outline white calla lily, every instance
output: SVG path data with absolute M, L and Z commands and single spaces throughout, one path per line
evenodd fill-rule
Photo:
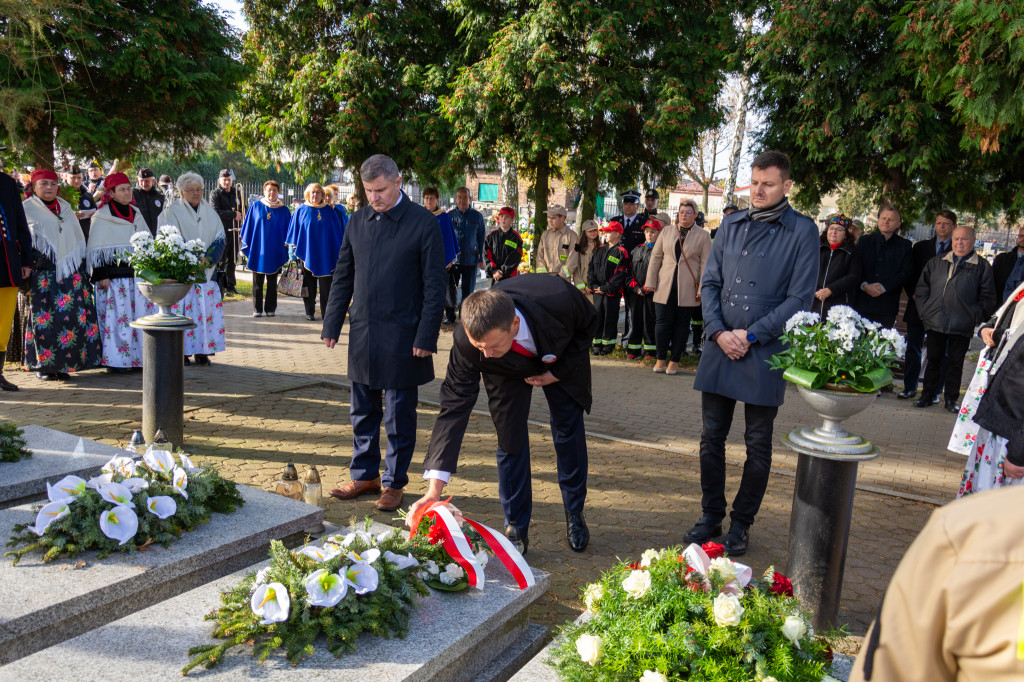
M 132 493 L 128 487 L 120 483 L 110 482 L 99 488 L 99 493 L 104 500 L 113 504 L 134 507 L 132 500 Z
M 148 498 L 146 506 L 148 510 L 160 519 L 165 519 L 176 513 L 176 502 L 171 496 L 157 496 Z
M 404 556 L 390 551 L 387 551 L 383 553 L 386 560 L 400 570 L 415 567 L 419 565 L 418 560 L 410 554 Z
M 376 544 L 382 544 L 400 531 L 396 528 L 392 527 L 376 535 Z
M 177 453 L 182 467 L 188 474 L 197 474 L 201 473 L 205 470 L 202 468 L 195 467 L 190 458 L 185 453 Z
M 343 576 L 354 589 L 357 595 L 365 594 L 376 590 L 379 583 L 379 577 L 377 571 L 370 564 L 363 562 L 357 562 L 342 570 Z
M 376 561 L 380 558 L 381 554 L 380 550 L 375 548 L 364 550 L 361 554 L 351 551 L 347 555 L 350 560 L 357 563 L 365 563 L 370 564 Z
M 357 538 L 368 544 L 372 544 L 373 536 L 369 533 L 358 529 L 357 531 L 351 532 L 343 536 L 337 544 L 339 544 L 343 547 L 347 547 L 353 543 Z M 341 536 L 335 535 L 334 538 L 337 538 Z
M 113 478 L 112 474 L 108 474 L 110 473 L 90 478 L 86 483 L 86 487 L 93 489 L 98 491 L 102 486 L 111 483 Z
M 174 490 L 188 500 L 188 495 L 186 491 L 188 480 L 188 476 L 186 472 L 179 467 L 174 467 L 172 471 L 172 486 Z
M 104 535 L 112 539 L 119 541 L 119 545 L 123 545 L 135 535 L 138 529 L 138 517 L 133 509 L 123 504 L 101 513 L 99 521 L 99 526 Z
M 262 617 L 261 624 L 268 625 L 287 620 L 290 609 L 290 597 L 287 590 L 283 584 L 276 582 L 262 585 L 253 593 L 250 604 L 254 614 Z
M 55 521 L 66 516 L 69 512 L 69 503 L 75 499 L 69 496 L 65 498 L 56 500 L 49 503 L 42 507 L 37 514 L 35 525 L 29 529 L 39 536 L 43 535 L 47 527 Z
M 63 478 L 52 486 L 47 482 L 47 493 L 48 499 L 52 502 L 64 500 L 68 498 L 77 499 L 86 489 L 86 481 L 78 476 L 70 475 Z
M 150 447 L 143 456 L 143 460 L 148 468 L 157 473 L 171 473 L 174 467 L 174 460 L 172 455 L 169 451 L 163 450 L 154 450 Z
M 119 474 L 125 477 L 130 477 L 135 475 L 137 462 L 130 457 L 120 456 L 115 456 L 106 463 L 101 469 L 102 473 Z
M 325 569 L 319 569 L 308 576 L 305 581 L 305 585 L 309 598 L 309 602 L 311 606 L 331 607 L 335 606 L 346 596 L 348 588 L 348 582 L 339 574 L 329 572 Z
M 340 553 L 338 549 L 332 545 L 319 546 L 309 545 L 298 550 L 294 553 L 306 556 L 320 562 L 327 561 L 335 557 Z
M 145 479 L 137 477 L 132 477 L 121 481 L 121 484 L 128 488 L 132 494 L 136 494 L 149 488 L 149 482 Z

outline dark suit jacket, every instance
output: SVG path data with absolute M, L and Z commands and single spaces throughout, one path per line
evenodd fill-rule
M 857 250 L 861 253 L 863 267 L 862 282 L 872 283 L 879 282 L 885 289 L 885 293 L 874 298 L 858 288 L 855 307 L 858 312 L 871 319 L 890 317 L 895 318 L 898 312 L 903 289 L 910 284 L 913 277 L 912 245 L 909 240 L 896 233 L 887 241 L 880 231 L 860 237 L 857 243 Z
M 1003 300 L 1003 292 L 1007 282 L 1017 261 L 1019 250 L 1015 247 L 1012 251 L 999 254 L 995 258 L 993 264 L 993 273 L 995 284 L 997 298 L 1001 303 Z
M 596 311 L 587 298 L 565 280 L 545 274 L 526 274 L 498 282 L 495 287 L 510 294 L 517 308 L 523 315 L 537 345 L 538 358 L 529 358 L 511 351 L 500 358 L 486 358 L 469 340 L 461 324 L 455 331 L 446 376 L 440 391 L 440 413 L 435 423 L 424 464 L 425 469 L 454 472 L 466 427 L 479 393 L 481 374 L 487 380 L 490 408 L 501 448 L 516 453 L 518 444 L 509 440 L 524 437 L 530 401 L 502 401 L 503 379 L 511 379 L 517 386 L 529 386 L 522 379 L 549 371 L 558 378 L 562 388 L 588 413 L 592 404 L 592 391 L 589 349 L 596 329 Z M 513 409 L 504 409 L 511 402 Z
M 437 217 L 402 193 L 402 200 L 389 211 L 379 214 L 368 206 L 356 211 L 347 224 L 332 282 L 321 338 L 337 339 L 347 312 L 350 321 L 348 375 L 353 382 L 365 384 L 372 389 L 393 389 L 410 388 L 428 383 L 434 376 L 432 358 L 413 357 L 413 347 L 436 352 L 448 278 L 444 260 L 444 249 Z
M 0 203 L 7 222 L 0 239 L 0 287 L 16 287 L 22 283 L 21 266 L 33 266 L 34 260 L 31 235 L 28 226 L 22 202 L 23 197 L 20 193 L 16 182 L 5 173 L 0 172 Z
M 913 271 L 912 278 L 905 287 L 908 298 L 908 303 L 904 313 L 904 322 L 911 323 L 921 323 L 921 318 L 916 305 L 915 292 L 926 264 L 935 257 L 936 237 L 916 242 L 912 247 Z M 948 244 L 942 253 L 944 254 L 951 250 L 951 239 Z

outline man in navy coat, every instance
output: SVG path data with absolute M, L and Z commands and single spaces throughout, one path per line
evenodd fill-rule
M 724 220 L 717 233 L 702 280 L 702 307 L 706 340 L 693 388 L 702 392 L 702 429 L 700 455 L 703 517 L 685 536 L 686 543 L 702 543 L 720 536 L 726 511 L 725 484 L 725 446 L 737 400 L 744 402 L 746 428 L 744 436 L 747 452 L 740 488 L 733 502 L 730 530 L 723 543 L 728 554 L 738 556 L 747 552 L 749 529 L 762 502 L 770 472 L 774 421 L 786 393 L 782 372 L 769 369 L 767 359 L 784 348 L 780 340 L 786 321 L 795 313 L 811 308 L 819 264 L 819 235 L 814 221 L 790 208 L 786 195 L 791 186 L 789 158 L 781 152 L 767 151 L 752 160 L 751 209 L 733 213 Z
M 332 292 L 324 318 L 322 336 L 328 348 L 334 348 L 347 312 L 350 320 L 348 373 L 351 383 L 350 415 L 353 429 L 353 455 L 350 467 L 351 483 L 330 492 L 337 499 L 351 499 L 364 494 L 381 492 L 376 508 L 389 511 L 399 508 L 416 439 L 418 387 L 434 379 L 432 354 L 436 352 L 447 279 L 440 230 L 436 217 L 401 191 L 401 177 L 396 163 L 385 155 L 374 155 L 361 165 L 361 177 L 369 205 L 355 212 L 348 222 L 334 274 Z M 384 474 L 380 474 L 380 426 L 383 419 L 388 440 Z
M 455 471 L 464 434 L 478 395 L 482 376 L 498 441 L 497 455 L 499 494 L 506 522 L 505 535 L 525 554 L 532 509 L 528 423 L 533 386 L 542 388 L 547 398 L 558 477 L 566 518 L 566 540 L 573 551 L 583 551 L 589 543 L 589 532 L 583 514 L 586 491 L 588 461 L 583 414 L 592 408 L 590 349 L 596 326 L 596 312 L 589 300 L 565 280 L 544 274 L 527 274 L 499 281 L 489 289 L 472 293 L 463 303 L 463 320 L 455 331 L 445 380 L 440 391 L 441 411 L 435 423 L 424 465 L 430 483 L 428 493 L 411 507 L 408 519 L 412 519 L 417 509 L 440 499 L 441 491 Z

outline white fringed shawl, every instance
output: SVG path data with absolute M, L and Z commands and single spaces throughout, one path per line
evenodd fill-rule
M 76 272 L 84 259 L 86 251 L 86 241 L 82 229 L 71 205 L 63 199 L 58 197 L 61 216 L 56 216 L 37 195 L 33 195 L 23 202 L 26 217 L 31 234 L 33 247 L 55 263 L 57 280 L 62 280 Z
M 140 210 L 133 209 L 134 217 L 131 223 L 112 214 L 108 204 L 95 213 L 92 220 L 86 253 L 86 260 L 90 271 L 97 267 L 116 263 L 118 254 L 131 251 L 130 239 L 136 233 L 141 232 L 150 233 Z

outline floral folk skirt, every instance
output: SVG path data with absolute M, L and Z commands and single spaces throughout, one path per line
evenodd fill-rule
M 225 329 L 221 294 L 218 285 L 212 281 L 200 284 L 195 284 L 183 300 L 173 308 L 174 313 L 190 317 L 196 322 L 197 328 L 185 332 L 184 347 L 184 355 L 202 354 L 211 355 L 225 350 Z M 155 305 L 153 312 L 157 311 Z
M 980 429 L 975 439 L 973 448 L 966 465 L 957 497 L 1024 482 L 1024 478 L 1007 478 L 1004 474 L 1004 463 L 1006 459 L 1007 440 L 984 429 Z
M 118 278 L 112 280 L 107 290 L 95 288 L 96 307 L 102 345 L 102 364 L 107 367 L 124 368 L 137 368 L 142 366 L 142 332 L 129 325 L 141 315 L 136 315 L 138 291 L 134 278 Z
M 33 370 L 49 373 L 67 373 L 100 366 L 101 344 L 93 291 L 83 264 L 77 271 L 63 280 L 57 279 L 55 270 L 33 270 L 30 277 L 30 317 L 24 331 L 25 351 L 24 364 Z

